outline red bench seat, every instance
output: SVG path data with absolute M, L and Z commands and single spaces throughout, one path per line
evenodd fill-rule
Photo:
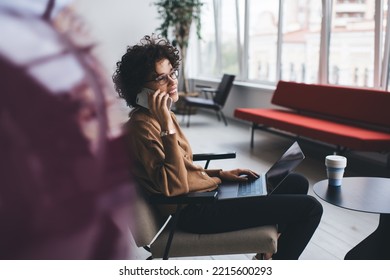
M 343 147 L 347 147 L 354 150 L 371 151 L 390 151 L 390 133 L 383 132 L 361 127 L 353 126 L 328 120 L 317 118 L 311 116 L 301 115 L 291 111 L 274 109 L 241 108 L 235 112 L 235 117 L 243 119 L 258 124 L 262 124 L 264 127 L 275 128 L 314 139 L 318 139 L 324 142 L 331 143 Z
M 335 145 L 340 149 L 348 149 L 364 151 L 390 152 L 390 92 L 377 90 L 347 87 L 279 81 L 273 95 L 271 103 L 281 108 L 274 109 L 266 108 L 235 108 L 234 117 L 252 122 L 252 132 L 251 145 L 253 146 L 254 129 L 277 130 L 294 134 L 298 136 L 305 137 Z M 387 160 L 390 168 L 390 153 Z

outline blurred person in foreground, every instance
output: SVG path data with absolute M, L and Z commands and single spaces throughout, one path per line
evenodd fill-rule
M 108 139 L 104 97 L 100 89 L 101 83 L 97 74 L 99 65 L 91 54 L 73 43 L 62 33 L 57 31 L 49 16 L 42 17 L 25 2 L 23 6 L 0 4 L 0 21 L 2 25 L 2 39 L 0 43 L 0 210 L 0 259 L 124 259 L 130 257 L 128 229 L 130 218 L 127 205 L 131 202 L 131 182 L 128 175 L 128 163 L 120 142 Z M 49 1 L 52 8 L 55 1 Z

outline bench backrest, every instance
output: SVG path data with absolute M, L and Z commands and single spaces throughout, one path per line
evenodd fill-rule
M 306 84 L 293 82 L 279 81 L 279 82 L 272 98 L 272 103 L 277 105 L 304 112 L 319 114 L 342 119 L 381 126 L 386 128 L 390 128 L 390 92 L 370 89 L 363 89 L 348 87 L 325 85 Z

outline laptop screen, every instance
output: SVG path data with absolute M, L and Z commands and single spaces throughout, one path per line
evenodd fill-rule
M 266 174 L 267 192 L 268 194 L 272 193 L 281 182 L 298 166 L 305 157 L 298 143 L 294 141 L 294 143 L 282 156 L 268 171 Z

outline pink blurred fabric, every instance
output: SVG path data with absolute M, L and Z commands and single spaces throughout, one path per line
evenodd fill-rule
M 0 4 L 0 25 L 2 29 L 2 38 L 0 42 L 0 259 L 125 259 L 130 257 L 128 227 L 131 217 L 130 209 L 132 182 L 128 175 L 129 163 L 121 138 L 108 139 L 107 126 L 106 104 L 98 71 L 99 66 L 91 53 L 76 45 L 63 33 L 58 32 L 50 21 L 26 9 L 17 9 Z

